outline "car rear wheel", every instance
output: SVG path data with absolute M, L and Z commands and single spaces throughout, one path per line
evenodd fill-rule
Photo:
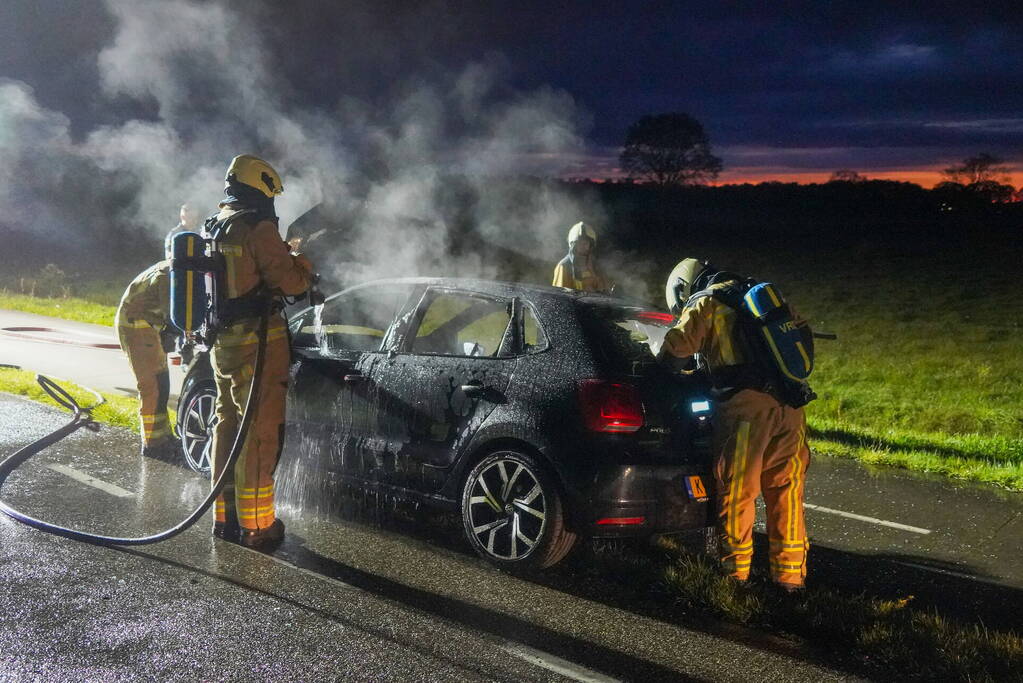
M 496 565 L 506 568 L 547 568 L 560 562 L 574 546 L 577 536 L 566 528 L 563 500 L 554 478 L 537 458 L 517 451 L 499 451 L 486 457 L 471 470 L 464 485 L 461 506 L 464 529 L 469 542 L 479 554 Z
M 178 426 L 181 446 L 186 464 L 194 471 L 208 475 L 211 467 L 211 451 L 213 431 L 216 421 L 215 409 L 217 393 L 215 383 L 209 380 L 198 382 L 189 388 L 181 403 L 183 407 Z

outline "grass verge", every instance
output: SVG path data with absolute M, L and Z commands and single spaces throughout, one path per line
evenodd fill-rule
M 105 402 L 92 410 L 92 417 L 98 422 L 114 426 L 127 428 L 139 432 L 138 399 L 101 392 Z M 18 369 L 0 368 L 0 391 L 22 396 L 46 404 L 59 407 L 43 390 L 37 382 L 35 373 Z M 73 383 L 60 381 L 59 384 L 64 388 L 83 406 L 89 406 L 95 402 L 95 396 Z
M 896 680 L 1017 680 L 1023 670 L 1023 639 L 1018 634 L 990 629 L 981 624 L 964 624 L 941 616 L 935 612 L 913 608 L 912 595 L 896 600 L 886 600 L 862 594 L 850 594 L 825 586 L 811 586 L 804 593 L 792 596 L 778 592 L 766 584 L 752 581 L 746 586 L 720 574 L 715 563 L 706 556 L 688 554 L 671 538 L 660 539 L 658 549 L 663 551 L 662 580 L 669 594 L 682 607 L 711 614 L 717 618 L 755 628 L 790 633 L 805 639 L 815 647 L 824 648 L 843 658 L 853 656 L 885 678 Z
M 1003 436 L 985 436 L 977 434 L 929 434 L 903 430 L 884 431 L 852 428 L 837 421 L 810 417 L 808 421 L 814 453 L 854 459 L 869 465 L 880 465 L 947 476 L 953 478 L 994 484 L 1010 490 L 1023 492 L 1023 442 Z
M 109 326 L 113 326 L 117 307 L 78 297 L 39 297 L 22 294 L 3 289 L 0 293 L 0 309 L 14 310 L 60 318 L 75 321 Z

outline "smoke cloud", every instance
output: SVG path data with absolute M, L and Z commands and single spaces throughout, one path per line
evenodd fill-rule
M 156 244 L 176 222 L 178 207 L 186 202 L 212 214 L 222 193 L 224 168 L 234 154 L 253 153 L 267 158 L 282 175 L 285 192 L 276 202 L 283 229 L 316 204 L 323 202 L 318 220 L 303 218 L 306 234 L 321 233 L 308 241 L 310 255 L 321 270 L 347 281 L 380 276 L 431 274 L 507 276 L 506 260 L 520 258 L 525 264 L 541 258 L 547 270 L 564 254 L 567 229 L 580 218 L 600 223 L 604 216 L 593 198 L 527 176 L 556 173 L 555 160 L 582 156 L 587 118 L 566 92 L 547 87 L 522 92 L 509 86 L 509 65 L 493 55 L 455 69 L 424 68 L 381 86 L 379 98 L 338 91 L 331 106 L 303 106 L 264 46 L 272 36 L 241 4 L 184 0 L 108 0 L 105 5 L 117 24 L 111 42 L 96 56 L 103 98 L 112 108 L 146 112 L 114 125 L 104 125 L 73 139 L 67 115 L 41 107 L 27 83 L 0 80 L 0 220 L 20 230 L 86 243 L 120 225 L 138 229 Z M 345 71 L 343 43 L 338 45 L 339 68 Z M 308 68 L 335 68 L 313 63 Z

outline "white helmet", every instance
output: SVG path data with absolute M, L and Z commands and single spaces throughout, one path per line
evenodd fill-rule
M 571 227 L 567 240 L 570 248 L 582 237 L 588 238 L 595 246 L 597 239 L 597 234 L 594 228 L 585 222 L 580 221 Z
M 697 291 L 697 284 L 701 277 L 713 271 L 713 266 L 707 261 L 694 258 L 686 258 L 679 262 L 670 273 L 666 285 L 665 293 L 667 306 L 674 315 L 679 315 L 687 300 Z

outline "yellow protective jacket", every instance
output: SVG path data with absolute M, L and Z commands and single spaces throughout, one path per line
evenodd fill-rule
M 552 286 L 561 287 L 583 291 L 605 292 L 610 289 L 610 283 L 594 268 L 590 258 L 583 264 L 577 264 L 576 269 L 577 278 L 573 276 L 573 270 L 570 257 L 566 256 L 555 268 L 553 277 Z
M 264 283 L 273 293 L 289 296 L 301 295 L 309 288 L 313 269 L 309 260 L 302 254 L 293 254 L 281 237 L 276 222 L 268 220 L 251 221 L 241 215 L 229 225 L 219 237 L 219 248 L 225 259 L 224 296 L 231 299 L 245 295 Z M 255 342 L 258 329 L 258 318 L 236 322 L 219 332 L 216 343 L 219 347 L 238 346 Z M 268 329 L 268 341 L 285 336 L 284 321 L 280 316 L 271 316 Z M 217 216 L 218 221 L 227 220 L 240 211 L 226 205 Z
M 662 351 L 684 359 L 699 352 L 709 367 L 711 374 L 724 367 L 741 365 L 747 362 L 737 336 L 735 326 L 739 312 L 712 296 L 705 296 L 698 299 L 694 304 L 683 309 L 677 324 L 665 334 Z M 803 326 L 807 324 L 790 305 L 789 309 L 797 326 Z M 719 289 L 734 284 L 734 280 L 713 285 L 710 290 Z
M 152 265 L 134 278 L 122 296 L 116 312 L 116 327 L 130 329 L 145 327 L 151 327 L 158 331 L 167 324 L 169 317 L 169 278 L 170 262 L 165 260 Z

